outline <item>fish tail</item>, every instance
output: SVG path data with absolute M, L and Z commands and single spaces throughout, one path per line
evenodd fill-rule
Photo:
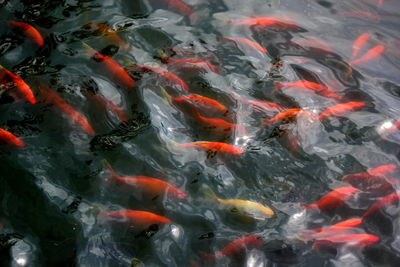
M 207 262 L 211 261 L 215 259 L 215 255 L 213 253 L 201 252 L 200 252 L 202 260 L 205 262 Z
M 161 59 L 161 61 L 163 64 L 167 64 L 170 57 L 162 50 L 160 49 L 159 48 L 158 53 Z
M 204 194 L 208 197 L 210 198 L 218 201 L 219 199 L 211 188 L 207 187 L 204 187 L 201 189 Z
M 160 90 L 164 97 L 165 96 L 169 102 L 171 102 L 172 97 L 163 86 L 159 86 L 160 88 Z
M 110 172 L 113 178 L 118 177 L 118 175 L 114 169 L 113 169 L 111 165 L 107 160 L 104 159 L 100 162 L 102 162 L 102 164 L 106 170 L 107 169 Z
M 279 81 L 276 81 L 274 82 L 275 88 L 272 92 L 272 93 L 276 93 L 278 91 L 283 87 L 283 83 Z

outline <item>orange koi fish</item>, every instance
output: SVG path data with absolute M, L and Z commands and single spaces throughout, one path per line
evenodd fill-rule
M 203 66 L 207 66 L 205 67 L 216 73 L 221 73 L 221 69 L 210 62 L 209 61 L 198 58 L 178 58 L 180 59 L 169 57 L 170 56 L 166 56 L 162 58 L 162 63 L 170 65 L 179 65 L 188 64 L 200 67 Z
M 264 53 L 268 53 L 267 49 L 262 46 L 258 43 L 247 38 L 239 37 L 222 37 L 222 39 L 229 40 L 238 43 L 243 44 L 247 46 L 262 52 Z
M 151 71 L 163 77 L 167 80 L 171 82 L 174 82 L 178 84 L 183 88 L 188 91 L 189 90 L 189 86 L 180 78 L 175 74 L 163 68 L 155 66 L 143 65 L 137 64 L 138 67 L 143 69 L 146 70 Z
M 179 0 L 161 0 L 164 2 L 174 10 L 184 15 L 185 15 L 189 16 L 193 14 L 193 10 L 186 4 L 183 2 Z
M 42 92 L 45 94 L 47 99 L 57 105 L 64 113 L 68 114 L 71 119 L 76 123 L 80 125 L 88 134 L 95 134 L 95 132 L 90 124 L 86 118 L 81 114 L 65 102 L 61 97 L 46 86 L 42 84 L 41 87 Z
M 330 226 L 321 228 L 316 228 L 302 231 L 300 234 L 302 240 L 320 239 L 321 238 L 335 235 L 340 234 L 360 225 L 361 224 L 363 220 L 360 218 L 354 218 L 346 220 L 345 220 Z
M 99 102 L 104 105 L 104 106 L 109 108 L 115 112 L 120 120 L 124 122 L 126 122 L 129 120 L 128 117 L 122 108 L 118 105 L 109 99 L 102 95 L 89 92 L 87 92 L 87 96 Z
M 285 17 L 252 17 L 254 18 L 236 19 L 229 19 L 229 22 L 240 24 L 248 25 L 250 26 L 254 25 L 267 26 L 276 26 L 282 28 L 295 28 L 299 27 L 298 23 L 293 20 L 290 19 Z
M 205 258 L 209 260 L 224 257 L 228 257 L 236 255 L 240 253 L 246 249 L 246 248 L 253 247 L 253 248 L 258 247 L 264 245 L 264 242 L 260 236 L 255 234 L 253 235 L 249 235 L 238 238 L 234 240 L 229 243 L 223 248 L 217 252 L 213 254 L 204 254 Z
M 84 47 L 89 50 L 89 55 L 94 56 L 100 59 L 102 61 L 100 61 L 105 67 L 109 72 L 113 78 L 115 78 L 124 85 L 128 87 L 134 87 L 135 83 L 135 82 L 124 68 L 121 67 L 114 59 L 107 56 L 103 55 L 95 50 L 85 43 L 83 43 Z
M 203 116 L 197 112 L 196 113 L 196 117 L 202 121 L 204 123 L 221 130 L 229 131 L 237 129 L 238 131 L 243 133 L 247 133 L 247 131 L 245 127 L 237 124 L 231 123 L 219 118 L 208 118 Z
M 345 186 L 347 187 L 341 187 L 331 191 L 322 197 L 316 202 L 309 204 L 303 203 L 302 205 L 306 207 L 313 207 L 318 208 L 321 210 L 325 210 L 337 207 L 337 206 L 341 205 L 355 193 L 358 192 L 358 189 L 354 187 L 350 186 Z
M 253 100 L 241 97 L 238 99 L 245 103 L 250 105 L 256 109 L 262 111 L 272 112 L 273 111 L 279 111 L 284 109 L 281 105 L 277 104 L 277 103 L 259 100 Z
M 358 16 L 367 18 L 372 20 L 379 21 L 381 20 L 381 17 L 378 15 L 370 13 L 372 12 L 357 10 L 353 10 L 351 11 L 347 11 L 339 12 L 336 14 L 343 15 Z
M 315 241 L 313 247 L 316 248 L 321 246 L 325 244 L 325 243 L 332 244 L 340 244 L 359 247 L 363 247 L 377 242 L 381 240 L 378 236 L 370 234 L 342 234 L 344 235 L 339 235 L 320 238 Z
M 180 198 L 187 199 L 188 195 L 173 185 L 165 181 L 156 178 L 145 176 L 133 176 L 123 177 L 117 174 L 108 162 L 104 161 L 103 163 L 107 169 L 111 172 L 113 178 L 116 180 L 132 186 L 139 187 L 147 191 L 152 194 L 157 195 L 161 195 L 167 192 L 175 196 Z
M 329 89 L 325 86 L 325 85 L 309 81 L 305 80 L 298 80 L 300 81 L 292 82 L 286 82 L 276 81 L 274 82 L 275 86 L 275 91 L 274 89 L 273 93 L 283 88 L 284 87 L 295 87 L 313 90 L 314 91 L 321 91 Z
M 0 71 L 4 72 L 11 80 L 14 85 L 21 95 L 23 95 L 30 103 L 34 104 L 36 103 L 36 99 L 32 91 L 32 90 L 19 75 L 11 72 L 7 70 L 7 69 L 0 65 Z M 3 82 L 4 78 L 0 77 L 1 78 L 1 82 Z
M 380 177 L 385 176 L 396 169 L 397 169 L 397 166 L 393 164 L 385 164 L 387 165 L 383 165 L 367 170 L 366 172 L 354 174 L 345 175 L 342 179 L 344 181 L 348 181 L 349 179 L 356 178 L 361 178 L 361 179 L 365 178 L 376 177 Z
M 378 45 L 372 48 L 368 51 L 360 58 L 350 61 L 350 64 L 356 64 L 371 60 L 381 56 L 385 49 L 386 48 L 382 45 Z
M 353 43 L 352 59 L 353 58 L 355 58 L 358 54 L 366 45 L 366 43 L 370 36 L 369 33 L 363 33 L 357 37 Z
M 209 109 L 217 112 L 226 113 L 229 109 L 224 105 L 219 102 L 218 101 L 208 97 L 203 96 L 196 94 L 190 94 L 188 95 L 184 95 L 176 97 L 172 97 L 171 100 L 177 103 L 188 103 L 200 109 L 205 108 L 205 109 Z
M 20 147 L 26 146 L 25 145 L 25 143 L 19 138 L 13 134 L 8 131 L 1 128 L 0 129 L 0 140 L 6 143 Z
M 117 31 L 110 27 L 105 24 L 101 23 L 89 22 L 91 23 L 86 24 L 87 26 L 94 27 L 103 35 L 107 38 L 113 43 L 116 44 L 124 49 L 127 49 L 129 45 L 118 35 Z
M 287 109 L 279 113 L 272 118 L 270 119 L 264 119 L 263 121 L 266 123 L 271 123 L 284 120 L 291 120 L 295 119 L 297 115 L 303 109 L 299 108 L 293 108 L 291 109 Z
M 363 217 L 366 217 L 374 213 L 380 209 L 384 207 L 394 203 L 394 202 L 398 201 L 400 196 L 400 192 L 395 192 L 388 195 L 382 197 L 375 201 L 368 209 L 364 214 Z
M 235 155 L 239 155 L 244 153 L 244 149 L 240 147 L 228 144 L 229 143 L 220 142 L 200 141 L 196 141 L 198 142 L 193 142 L 181 144 L 178 144 L 183 147 L 191 147 L 200 148 L 206 150 L 213 150 L 219 152 Z
M 304 47 L 308 48 L 321 50 L 331 54 L 334 54 L 335 52 L 333 48 L 327 43 L 326 42 L 316 38 L 311 37 L 307 37 L 305 38 L 294 40 L 292 42 L 304 48 Z
M 320 120 L 325 118 L 329 116 L 339 116 L 344 114 L 355 109 L 358 109 L 364 106 L 365 106 L 366 103 L 364 102 L 360 102 L 352 101 L 354 102 L 349 102 L 341 104 L 339 104 L 329 107 L 322 112 L 319 116 L 318 119 Z
M 19 28 L 29 37 L 36 43 L 40 46 L 43 46 L 44 44 L 44 40 L 42 36 L 38 30 L 36 28 L 29 24 L 24 22 L 19 22 L 10 20 L 6 22 L 8 23 Z
M 173 222 L 169 219 L 151 212 L 135 210 L 122 210 L 118 211 L 108 212 L 104 212 L 102 213 L 110 217 L 116 218 L 123 219 L 127 220 L 135 225 L 140 226 L 145 226 L 153 224 L 165 223 L 169 223 Z

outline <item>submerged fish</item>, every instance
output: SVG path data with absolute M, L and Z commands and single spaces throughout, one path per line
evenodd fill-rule
M 363 222 L 362 218 L 353 218 L 343 221 L 339 222 L 333 225 L 320 228 L 315 228 L 302 231 L 299 235 L 302 240 L 306 241 L 314 239 L 317 239 L 325 237 L 332 236 L 346 232 L 358 226 Z
M 184 15 L 190 16 L 193 14 L 193 10 L 186 4 L 183 1 L 179 0 L 157 0 L 165 3 L 174 10 Z
M 126 49 L 130 46 L 118 35 L 118 32 L 109 26 L 105 24 L 101 23 L 91 22 L 85 25 L 86 26 L 95 27 L 98 31 L 112 42 L 112 43 L 117 45 L 124 49 Z
M 219 203 L 225 206 L 232 212 L 236 213 L 241 216 L 250 217 L 254 219 L 263 219 L 268 218 L 276 214 L 270 207 L 260 204 L 260 203 L 247 200 L 237 199 L 222 199 L 216 196 L 216 195 L 211 189 L 207 187 L 208 188 L 203 188 L 204 192 L 210 197 L 215 200 Z
M 43 46 L 44 44 L 44 40 L 42 36 L 38 30 L 36 28 L 29 24 L 28 23 L 15 21 L 9 20 L 11 21 L 7 21 L 9 24 L 20 28 L 27 36 L 31 38 L 34 42 L 40 46 Z
M 323 246 L 324 244 L 343 245 L 344 245 L 361 248 L 370 245 L 379 241 L 381 240 L 378 236 L 370 234 L 341 234 L 343 235 L 338 235 L 320 238 L 315 241 L 313 247 L 316 248 Z
M 302 205 L 306 207 L 309 207 L 314 208 L 312 207 L 318 208 L 321 210 L 325 210 L 335 208 L 341 205 L 351 197 L 354 193 L 358 192 L 358 189 L 354 187 L 350 186 L 345 186 L 347 187 L 341 187 L 333 190 L 328 193 L 320 198 L 318 201 L 310 204 L 303 203 Z
M 309 81 L 305 80 L 297 80 L 299 81 L 291 82 L 287 82 L 275 81 L 275 88 L 273 92 L 275 92 L 285 87 L 296 87 L 308 89 L 315 91 L 321 91 L 329 89 L 325 86 L 325 85 Z
M 273 27 L 286 28 L 295 28 L 299 27 L 299 24 L 293 20 L 286 17 L 283 17 L 276 16 L 272 17 L 256 17 L 240 19 L 229 19 L 229 22 L 237 24 L 242 24 L 250 26 L 254 25 L 265 26 Z
M 16 146 L 21 147 L 25 146 L 25 143 L 19 138 L 10 132 L 1 128 L 0 129 L 0 139 L 1 141 L 11 145 L 15 145 Z
M 12 83 L 14 84 L 17 91 L 26 99 L 31 103 L 34 104 L 36 103 L 36 99 L 32 91 L 32 90 L 19 75 L 11 72 L 7 70 L 7 69 L 0 65 L 0 73 L 3 72 L 10 78 Z M 0 80 L 3 84 L 4 82 L 5 78 L 0 75 Z
M 302 111 L 302 109 L 300 108 L 293 108 L 291 109 L 287 109 L 282 111 L 274 116 L 273 118 L 269 119 L 264 119 L 263 122 L 267 123 L 271 123 L 284 120 L 291 120 L 295 119 L 298 113 Z
M 110 217 L 115 218 L 124 219 L 130 221 L 128 222 L 137 226 L 142 226 L 140 227 L 147 226 L 153 224 L 165 223 L 169 223 L 173 222 L 169 219 L 163 216 L 158 215 L 154 213 L 146 211 L 134 210 L 119 210 L 121 211 L 102 212 L 102 214 L 104 214 Z
M 120 66 L 114 59 L 107 56 L 103 55 L 92 48 L 88 45 L 84 43 L 83 42 L 84 47 L 88 50 L 89 55 L 94 56 L 100 59 L 100 63 L 103 64 L 111 76 L 111 77 L 116 79 L 119 82 L 124 85 L 128 87 L 134 87 L 135 83 L 135 82 L 125 69 Z
M 178 144 L 183 147 L 189 147 L 200 148 L 205 150 L 209 150 L 223 153 L 235 155 L 240 155 L 244 153 L 244 149 L 240 147 L 228 144 L 228 143 L 221 142 L 201 141 L 195 141 L 197 142 L 193 142 L 181 144 Z
M 181 198 L 187 199 L 188 195 L 180 190 L 180 189 L 169 183 L 165 181 L 156 178 L 145 176 L 129 176 L 125 177 L 118 175 L 108 162 L 103 161 L 103 163 L 107 169 L 111 172 L 113 179 L 124 183 L 130 185 L 140 188 L 152 194 L 160 195 L 161 194 L 168 193 L 174 196 Z
M 111 100 L 102 95 L 89 92 L 87 92 L 86 95 L 91 98 L 99 102 L 105 106 L 106 108 L 110 108 L 118 117 L 121 121 L 126 122 L 128 121 L 128 117 L 127 115 L 122 108 Z
M 353 43 L 352 59 L 353 58 L 355 58 L 359 53 L 366 45 L 366 43 L 370 36 L 369 33 L 363 33 L 357 37 Z
M 230 257 L 238 254 L 251 247 L 258 247 L 263 246 L 264 242 L 261 237 L 261 236 L 254 234 L 253 235 L 249 235 L 240 237 L 232 241 L 225 246 L 225 247 L 213 254 L 204 254 L 205 258 L 209 260 L 224 257 Z
M 54 92 L 49 88 L 46 85 L 42 84 L 40 88 L 43 93 L 46 97 L 48 101 L 50 101 L 59 107 L 62 111 L 68 115 L 69 115 L 70 119 L 81 126 L 88 134 L 95 134 L 95 132 L 90 124 L 86 118 L 72 107 L 65 102 L 59 95 Z
M 319 120 L 323 119 L 329 116 L 339 116 L 344 114 L 355 109 L 358 109 L 364 106 L 365 106 L 366 103 L 364 102 L 358 101 L 360 102 L 353 101 L 351 102 L 350 102 L 339 104 L 329 107 L 322 112 L 320 114 L 318 117 Z
M 197 111 L 196 113 L 196 118 L 198 118 L 203 123 L 220 130 L 227 131 L 232 131 L 237 130 L 242 133 L 244 134 L 248 132 L 244 126 L 229 122 L 219 118 L 211 118 L 205 117 L 200 114 Z
M 175 74 L 171 72 L 166 69 L 156 66 L 144 65 L 136 64 L 136 66 L 142 69 L 146 70 L 151 71 L 161 76 L 165 79 L 171 82 L 178 84 L 184 89 L 187 91 L 189 91 L 189 86 L 180 78 Z
M 259 51 L 263 53 L 268 53 L 268 50 L 262 46 L 258 43 L 247 38 L 239 37 L 222 37 L 222 39 L 233 41 L 237 43 L 243 44 Z
M 369 216 L 377 211 L 382 208 L 388 205 L 392 204 L 397 201 L 398 201 L 400 196 L 400 192 L 395 192 L 388 195 L 382 197 L 375 201 L 368 209 L 364 214 L 363 217 L 365 217 Z
M 357 59 L 350 61 L 350 64 L 356 64 L 371 60 L 379 57 L 384 52 L 385 48 L 383 45 L 377 45 L 369 50 L 361 57 Z
M 210 62 L 209 61 L 198 58 L 173 58 L 168 56 L 164 56 L 161 61 L 165 64 L 172 65 L 180 65 L 182 66 L 186 64 L 190 64 L 191 66 L 195 66 L 199 68 L 208 69 L 216 73 L 221 73 L 221 69 Z

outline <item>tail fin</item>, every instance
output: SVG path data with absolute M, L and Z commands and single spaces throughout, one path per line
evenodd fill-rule
M 282 86 L 283 88 L 283 83 L 279 81 L 276 81 L 274 82 L 275 88 L 272 92 L 272 93 L 276 93 L 277 91 L 281 90 Z
M 167 98 L 170 103 L 172 99 L 172 97 L 163 86 L 159 86 L 160 88 L 161 93 Z
M 162 50 L 160 50 L 162 49 L 158 50 L 158 53 L 161 59 L 161 61 L 163 64 L 167 64 L 170 57 Z
M 103 161 L 102 159 L 102 164 L 106 170 L 107 169 L 110 173 L 111 172 L 112 177 L 115 178 L 113 177 L 117 177 L 119 176 L 112 167 L 108 161 L 104 159 Z
M 201 188 L 202 193 L 203 193 L 208 197 L 212 199 L 217 200 L 219 199 L 216 194 L 212 191 L 212 189 L 207 186 L 205 186 Z

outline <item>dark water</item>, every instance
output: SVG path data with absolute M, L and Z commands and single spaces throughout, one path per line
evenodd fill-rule
M 331 1 L 251 0 L 189 0 L 185 1 L 194 11 L 190 17 L 173 5 L 161 0 L 57 1 L 0 1 L 0 64 L 20 76 L 30 85 L 39 101 L 33 105 L 15 98 L 2 87 L 0 102 L 0 127 L 9 130 L 25 142 L 27 146 L 20 148 L 2 143 L 0 147 L 0 266 L 130 266 L 133 259 L 147 266 L 344 266 L 400 266 L 399 207 L 395 201 L 367 218 L 351 233 L 369 233 L 379 237 L 380 241 L 362 248 L 336 246 L 332 249 L 315 249 L 310 242 L 300 242 L 294 237 L 300 230 L 330 225 L 362 214 L 379 197 L 363 191 L 344 204 L 327 211 L 307 210 L 298 203 L 312 203 L 331 190 L 348 184 L 340 180 L 343 175 L 362 172 L 384 164 L 399 165 L 399 131 L 384 134 L 389 126 L 400 117 L 400 39 L 400 3 L 396 0 L 385 0 L 379 9 L 373 0 Z M 246 127 L 248 132 L 217 131 L 201 123 L 168 101 L 160 86 L 175 96 L 186 94 L 178 85 L 151 72 L 138 71 L 133 63 L 165 67 L 181 78 L 190 86 L 190 92 L 210 97 L 223 103 L 229 110 L 222 118 Z M 299 115 L 296 122 L 260 126 L 260 119 L 272 117 L 276 112 L 266 115 L 237 99 L 241 98 L 275 102 L 287 108 L 299 107 L 318 113 L 339 102 L 363 101 L 367 104 L 358 110 L 320 120 Z M 189 195 L 187 200 L 168 195 L 151 195 L 139 189 L 113 182 L 101 162 L 106 159 L 121 176 L 144 175 L 168 181 Z M 222 198 L 251 200 L 270 206 L 277 214 L 267 219 L 248 221 L 220 205 L 203 192 L 206 185 Z M 124 209 L 149 211 L 169 218 L 173 223 L 152 225 L 143 229 L 124 221 L 113 220 L 100 215 L 100 211 L 114 211 Z M 88 55 L 82 41 L 114 59 L 129 71 L 136 82 L 134 88 L 128 88 Z M 89 135 L 57 106 L 47 101 L 39 89 L 41 83 L 46 84 L 69 104 L 87 118 L 97 134 Z M 339 101 L 305 90 L 285 90 L 272 94 L 275 81 L 291 82 L 297 80 L 307 80 L 330 85 L 344 100 Z M 215 253 L 237 238 L 255 233 L 263 239 L 263 246 L 251 246 L 233 255 L 207 261 L 204 253 Z M 237 19 L 257 16 L 278 16 L 290 18 L 300 25 L 294 28 L 246 26 L 229 22 L 228 18 Z M 377 44 L 385 47 L 383 55 L 353 66 L 349 64 L 354 40 L 362 33 L 369 33 L 370 37 L 360 56 Z M 176 144 L 203 140 L 225 142 L 245 148 L 244 154 L 208 153 L 201 150 L 180 147 Z M 178 64 L 167 66 L 160 62 L 160 50 L 176 58 L 195 57 L 207 60 L 223 69 L 221 73 Z M 7 24 L 6 20 L 25 21 L 35 26 L 45 38 L 45 46 L 39 47 L 19 31 Z M 87 96 L 88 91 L 102 95 L 122 107 L 130 119 L 125 123 L 121 122 L 115 112 Z M 243 44 L 225 41 L 220 37 L 244 37 L 257 42 L 269 50 L 266 54 Z M 116 31 L 128 47 L 109 38 L 90 22 L 106 24 Z M 335 51 L 325 52 L 317 42 L 302 46 L 301 41 L 311 37 L 325 41 Z M 342 11 L 366 10 L 374 15 L 344 15 Z M 396 169 L 391 175 L 395 190 L 399 173 Z

